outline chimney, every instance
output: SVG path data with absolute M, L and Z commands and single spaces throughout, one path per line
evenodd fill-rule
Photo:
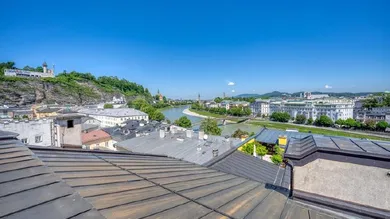
M 160 130 L 160 138 L 164 138 L 165 136 L 165 131 L 164 130 Z
M 190 129 L 186 130 L 186 137 L 188 138 L 192 138 L 192 130 L 188 130 Z
M 204 138 L 204 131 L 199 131 L 199 137 L 198 135 L 199 139 L 199 140 L 203 140 Z

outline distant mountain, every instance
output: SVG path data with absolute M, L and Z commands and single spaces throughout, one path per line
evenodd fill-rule
M 265 98 L 270 98 L 289 97 L 300 97 L 301 93 L 304 93 L 304 91 L 291 93 L 275 91 L 263 94 L 241 94 L 234 97 L 241 98 L 246 97 Z M 366 96 L 370 94 L 376 94 L 381 92 L 360 92 L 356 93 L 346 92 L 338 92 L 340 93 L 334 92 L 327 92 L 313 91 L 312 94 L 327 94 L 331 97 L 349 97 Z
M 257 94 L 241 94 L 234 97 L 238 98 L 242 98 L 253 97 L 258 98 L 256 97 L 261 97 L 261 95 Z
M 258 96 L 262 97 L 266 97 L 270 98 L 281 97 L 290 96 L 291 94 L 285 92 L 273 91 L 274 92 L 266 93 Z

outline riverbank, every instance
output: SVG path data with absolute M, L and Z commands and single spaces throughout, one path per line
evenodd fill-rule
M 211 116 L 209 116 L 201 115 L 195 112 L 190 111 L 190 110 L 191 109 L 187 108 L 183 110 L 183 114 L 185 114 L 191 116 L 202 118 L 207 118 Z

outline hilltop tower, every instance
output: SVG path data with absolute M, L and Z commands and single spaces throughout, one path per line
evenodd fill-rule
M 47 64 L 45 61 L 42 65 L 43 69 L 43 73 L 47 73 Z
M 198 103 L 200 103 L 200 93 L 198 93 Z

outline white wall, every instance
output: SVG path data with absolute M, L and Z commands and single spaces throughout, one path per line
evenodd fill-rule
M 303 166 L 298 166 L 294 167 L 294 189 L 346 201 L 364 205 L 372 206 L 381 209 L 390 209 L 390 179 L 387 175 L 388 169 L 341 162 L 321 159 L 318 159 Z
M 148 116 L 135 116 L 119 117 L 115 117 L 96 115 L 89 115 L 89 116 L 98 120 L 101 121 L 101 127 L 113 127 L 117 125 L 117 124 L 120 125 L 124 122 L 131 119 L 132 120 L 143 120 L 148 121 Z
M 0 124 L 0 130 L 8 131 L 16 133 L 20 134 L 17 138 L 21 140 L 23 139 L 27 139 L 27 144 L 41 146 L 51 146 L 52 144 L 52 129 L 51 131 L 52 120 L 48 119 L 41 119 L 43 120 L 31 121 L 19 121 L 21 122 L 12 121 L 8 124 L 4 123 Z M 37 136 L 41 136 L 42 141 L 40 142 L 36 142 L 36 138 Z

